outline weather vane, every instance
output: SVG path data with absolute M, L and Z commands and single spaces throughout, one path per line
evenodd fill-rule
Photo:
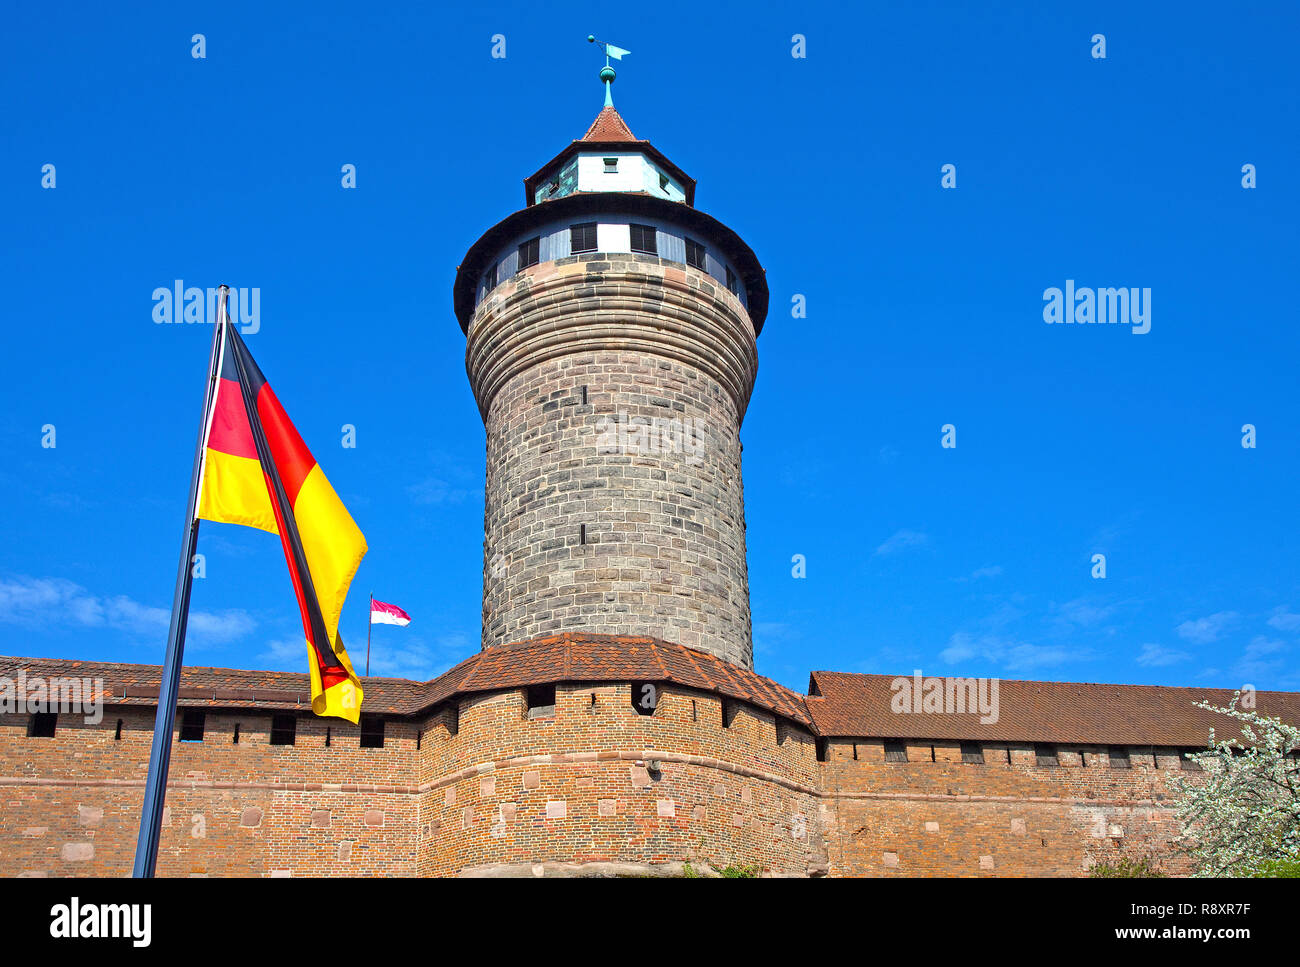
M 605 86 L 605 106 L 613 107 L 612 94 L 612 84 L 616 76 L 616 72 L 609 64 L 610 57 L 620 60 L 631 51 L 600 40 L 589 34 L 588 41 L 599 45 L 603 48 L 605 55 L 605 64 L 600 73 L 600 77 Z

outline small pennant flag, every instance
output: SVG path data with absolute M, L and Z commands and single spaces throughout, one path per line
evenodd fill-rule
M 308 655 L 313 713 L 358 722 L 363 692 L 338 632 L 339 617 L 352 580 L 367 549 L 365 539 L 296 430 L 228 317 L 222 320 L 218 383 L 205 431 L 198 517 L 205 520 L 249 526 L 279 535 L 302 618 Z
M 372 599 L 371 604 L 371 624 L 387 624 L 401 626 L 409 625 L 411 618 L 404 610 L 397 606 Z

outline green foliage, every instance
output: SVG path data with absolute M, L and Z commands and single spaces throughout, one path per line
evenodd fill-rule
M 731 865 L 716 871 L 721 878 L 757 878 L 759 873 L 759 866 L 739 866 Z M 684 863 L 683 878 L 707 878 L 705 874 L 696 872 L 689 863 Z
M 1162 871 L 1148 858 L 1137 859 L 1127 858 L 1122 858 L 1113 863 L 1099 864 L 1093 867 L 1090 873 L 1091 878 L 1163 878 L 1167 875 Z
M 1291 858 L 1267 861 L 1261 864 L 1252 871 L 1250 875 L 1257 878 L 1300 878 L 1300 859 Z

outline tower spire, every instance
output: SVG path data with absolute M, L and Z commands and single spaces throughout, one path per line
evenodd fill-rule
M 632 53 L 628 50 L 621 48 L 607 42 L 600 41 L 592 35 L 588 35 L 588 41 L 599 45 L 603 48 L 605 55 L 605 65 L 601 70 L 599 76 L 605 87 L 605 107 L 613 107 L 612 92 L 612 84 L 616 77 L 616 72 L 609 63 L 611 57 L 620 61 L 623 56 Z

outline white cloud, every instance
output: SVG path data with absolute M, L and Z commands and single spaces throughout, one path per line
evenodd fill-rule
M 413 501 L 416 505 L 438 505 L 448 503 L 453 504 L 460 503 L 468 497 L 470 492 L 466 489 L 453 486 L 446 481 L 435 477 L 429 477 L 405 488 Z
M 1030 670 L 1058 665 L 1073 661 L 1090 660 L 1093 656 L 1090 650 L 1060 646 L 1043 646 L 1003 638 L 993 635 L 973 635 L 967 632 L 958 632 L 951 636 L 949 644 L 939 655 L 945 663 L 954 664 L 978 658 L 998 664 L 1012 671 Z
M 1187 653 L 1152 643 L 1147 643 L 1142 645 L 1141 651 L 1135 660 L 1140 665 L 1147 667 L 1164 667 L 1188 660 L 1191 656 Z
M 76 583 L 60 578 L 18 577 L 0 580 L 0 622 L 31 628 L 62 627 L 110 628 L 134 635 L 166 635 L 170 621 L 170 609 L 146 605 L 122 595 L 100 596 L 92 594 Z M 191 611 L 188 625 L 190 641 L 199 644 L 223 643 L 243 637 L 256 628 L 256 621 L 246 612 L 239 609 L 220 612 Z
M 906 529 L 901 529 L 876 548 L 874 554 L 878 556 L 885 556 L 901 550 L 924 545 L 930 540 L 926 534 Z
M 1177 634 L 1184 639 L 1199 644 L 1204 644 L 1216 641 L 1238 618 L 1238 613 L 1230 611 L 1216 613 L 1200 619 L 1184 621 L 1176 629 Z
M 1300 614 L 1291 613 L 1288 608 L 1282 607 L 1275 610 L 1274 614 L 1268 619 L 1268 625 L 1280 631 L 1289 632 L 1300 631 Z
M 970 576 L 972 580 L 976 580 L 987 577 L 996 577 L 1001 575 L 1004 569 L 1000 566 L 994 565 L 992 566 L 987 566 L 976 569 Z

